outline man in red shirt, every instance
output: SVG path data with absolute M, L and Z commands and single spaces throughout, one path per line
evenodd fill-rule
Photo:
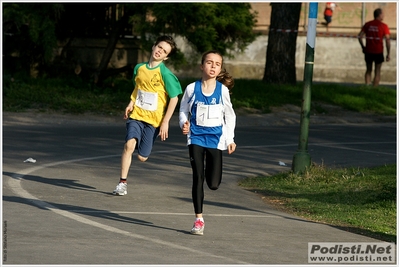
M 383 23 L 384 14 L 381 8 L 377 8 L 374 12 L 374 20 L 367 22 L 362 28 L 359 34 L 358 39 L 363 51 L 365 56 L 366 66 L 365 81 L 367 85 L 371 84 L 371 75 L 373 67 L 373 61 L 375 64 L 373 86 L 378 86 L 380 81 L 380 75 L 382 63 L 384 62 L 384 48 L 383 41 L 384 37 L 387 51 L 386 62 L 390 61 L 390 31 L 387 24 Z M 366 44 L 365 46 L 362 39 L 365 35 L 366 39 Z

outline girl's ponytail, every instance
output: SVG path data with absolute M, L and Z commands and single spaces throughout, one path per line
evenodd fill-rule
M 231 95 L 231 90 L 234 86 L 234 80 L 232 76 L 227 72 L 225 68 L 224 68 L 217 77 L 216 79 L 223 84 L 229 89 Z

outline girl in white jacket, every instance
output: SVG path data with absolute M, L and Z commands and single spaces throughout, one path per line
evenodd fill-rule
M 222 72 L 223 57 L 216 51 L 209 51 L 203 54 L 201 64 L 202 78 L 192 83 L 187 86 L 181 101 L 179 115 L 179 124 L 182 130 L 183 134 L 187 135 L 187 144 L 189 148 L 190 161 L 193 173 L 192 196 L 196 218 L 194 225 L 191 231 L 192 234 L 203 235 L 204 227 L 204 221 L 202 215 L 203 211 L 204 191 L 204 180 L 211 190 L 217 190 L 221 182 L 222 176 L 222 151 L 227 150 L 229 154 L 233 153 L 236 149 L 236 145 L 234 141 L 234 133 L 236 121 L 236 116 L 231 103 L 229 90 L 234 86 L 234 81 L 230 75 L 224 70 Z

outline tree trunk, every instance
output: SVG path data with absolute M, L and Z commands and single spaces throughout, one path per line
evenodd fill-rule
M 102 56 L 102 58 L 98 68 L 94 75 L 94 83 L 101 87 L 102 83 L 106 77 L 107 72 L 106 71 L 111 58 L 121 34 L 122 34 L 128 18 L 126 14 L 119 20 L 117 22 L 115 19 L 116 15 L 115 14 L 116 5 L 114 5 L 112 10 L 113 10 L 112 18 L 116 21 L 113 22 L 112 31 L 111 29 L 108 41 L 107 46 Z
M 271 19 L 266 58 L 266 63 L 263 81 L 267 83 L 280 84 L 289 84 L 296 85 L 296 75 L 295 58 L 297 33 L 301 8 L 301 3 L 272 3 Z

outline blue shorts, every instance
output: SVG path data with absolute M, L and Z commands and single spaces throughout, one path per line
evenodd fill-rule
M 153 145 L 159 133 L 159 128 L 155 128 L 155 127 L 147 123 L 129 118 L 126 123 L 126 133 L 125 142 L 133 138 L 137 140 L 136 148 L 140 156 L 144 157 L 148 157 L 151 153 Z
M 332 16 L 329 16 L 325 15 L 324 18 L 326 22 L 326 24 L 327 24 L 331 23 L 332 19 Z

